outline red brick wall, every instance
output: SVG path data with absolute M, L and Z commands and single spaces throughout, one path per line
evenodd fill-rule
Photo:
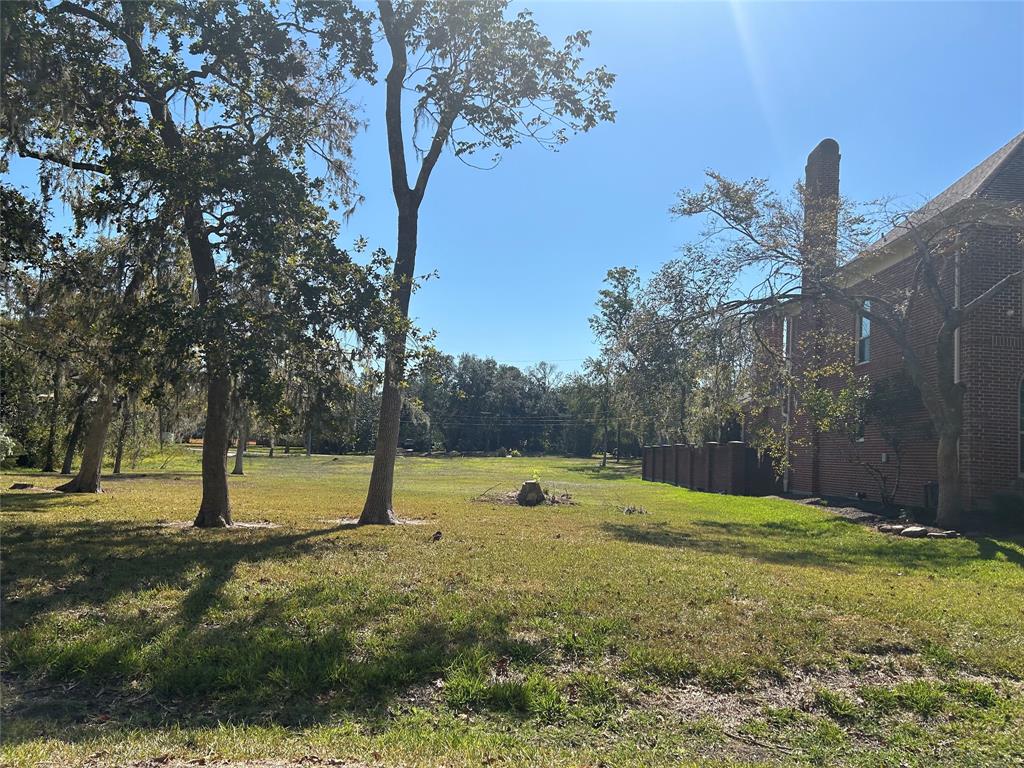
M 964 420 L 965 428 L 961 444 L 961 466 L 969 508 L 987 507 L 993 493 L 1009 489 L 1020 489 L 1019 462 L 1018 388 L 1024 375 L 1024 296 L 1019 282 L 1008 287 L 982 307 L 961 330 L 961 380 L 965 386 Z M 1021 242 L 1022 231 L 1005 227 L 974 227 L 967 235 L 968 251 L 961 266 L 961 303 L 966 304 L 1002 277 L 1024 267 L 1024 247 Z
M 892 449 L 883 438 L 877 425 L 869 422 L 865 427 L 863 442 L 853 443 L 845 436 L 825 435 L 821 436 L 819 485 L 816 493 L 854 497 L 859 494 L 870 500 L 880 500 L 880 490 L 875 479 L 859 462 L 866 461 L 889 475 L 891 484 L 895 479 L 895 463 Z M 936 461 L 937 440 L 929 434 L 930 417 L 920 402 L 908 403 L 909 412 L 904 417 L 913 427 L 914 439 L 904 441 L 900 449 L 902 465 L 896 503 L 918 506 L 924 505 L 924 486 L 937 480 Z M 935 376 L 935 340 L 939 325 L 938 313 L 933 303 L 926 298 L 917 300 L 908 323 L 910 341 L 927 375 Z M 904 355 L 900 348 L 877 323 L 872 323 L 869 362 L 855 365 L 855 372 L 866 376 L 873 382 L 901 375 L 904 369 Z M 852 289 L 889 297 L 910 289 L 917 260 L 906 259 L 879 272 Z M 839 308 L 834 312 L 838 324 L 847 328 L 849 343 L 848 355 L 856 355 L 856 318 L 847 308 Z M 944 282 L 947 295 L 953 294 L 953 275 L 949 271 Z M 881 463 L 882 453 L 888 454 L 889 463 Z
M 1024 297 L 1019 283 L 1005 289 L 962 327 L 960 343 L 960 372 L 965 389 L 964 430 L 959 456 L 967 508 L 986 509 L 994 492 L 1023 487 L 1018 468 L 1018 388 L 1024 375 Z M 790 489 L 796 492 L 854 497 L 859 494 L 876 501 L 880 496 L 876 480 L 857 460 L 865 459 L 894 477 L 894 456 L 875 425 L 868 424 L 862 442 L 852 444 L 845 435 L 819 435 L 817 470 L 814 461 L 814 447 L 798 444 L 815 441 L 798 411 L 795 415 Z M 966 233 L 967 250 L 961 259 L 961 304 L 965 304 L 1005 275 L 1024 267 L 1024 249 L 1019 228 L 977 227 Z M 924 504 L 924 485 L 936 481 L 936 439 L 930 433 L 930 419 L 922 404 L 914 403 L 909 417 L 915 437 L 901 447 L 902 467 L 897 503 L 919 506 Z M 909 322 L 911 341 L 927 373 L 934 376 L 938 316 L 932 301 L 921 297 Z M 870 361 L 855 367 L 874 381 L 900 373 L 904 366 L 902 351 L 876 323 L 872 329 Z M 917 260 L 910 258 L 891 266 L 867 280 L 884 296 L 908 289 Z M 848 310 L 837 306 L 829 311 L 833 322 L 849 328 L 849 355 L 855 355 L 856 321 Z M 793 324 L 795 334 L 805 333 L 810 319 L 806 314 Z M 953 297 L 952 270 L 946 270 L 943 283 L 948 296 Z M 883 452 L 889 455 L 889 464 L 880 462 Z

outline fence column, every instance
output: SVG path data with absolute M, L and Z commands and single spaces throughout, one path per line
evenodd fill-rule
M 715 485 L 716 456 L 718 444 L 717 442 L 707 442 L 705 445 L 705 453 L 706 459 L 705 470 L 704 487 L 706 491 L 711 492 L 719 490 Z
M 666 446 L 666 465 L 665 482 L 674 485 L 678 485 L 677 476 L 677 472 L 676 445 L 672 444 Z
M 684 444 L 676 444 L 674 447 L 675 471 L 675 485 L 682 487 L 688 487 L 689 480 L 688 471 L 688 447 Z
M 726 445 L 729 458 L 729 486 L 728 493 L 738 495 L 747 495 L 749 482 L 747 455 L 748 449 L 743 441 L 731 441 Z

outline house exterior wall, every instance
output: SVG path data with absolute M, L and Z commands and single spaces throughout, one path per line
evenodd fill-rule
M 866 423 L 862 441 L 851 441 L 846 435 L 824 434 L 817 436 L 816 461 L 814 439 L 804 417 L 797 406 L 794 424 L 794 443 L 790 487 L 794 492 L 866 498 L 879 501 L 881 492 L 876 479 L 863 465 L 865 461 L 887 475 L 890 485 L 895 484 L 897 458 L 875 422 Z M 930 418 L 921 401 L 911 401 L 903 415 L 913 438 L 901 441 L 899 454 L 900 472 L 895 501 L 901 504 L 919 506 L 924 505 L 924 486 L 937 480 L 936 461 L 937 441 L 930 429 Z M 893 381 L 904 373 L 904 356 L 897 343 L 875 322 L 871 328 L 870 359 L 854 366 L 855 373 L 867 377 L 872 384 L 888 379 Z M 939 324 L 934 304 L 926 300 L 915 304 L 908 323 L 910 340 L 928 377 L 935 377 L 935 340 Z M 915 261 L 905 258 L 850 288 L 853 293 L 871 293 L 889 298 L 909 288 L 914 275 Z M 856 351 L 857 317 L 846 307 L 831 305 L 821 312 L 832 326 L 829 333 L 848 340 L 846 348 L 834 351 L 853 361 Z M 793 323 L 798 339 L 793 346 L 798 373 L 802 364 L 800 337 L 813 332 L 813 320 L 804 313 Z M 952 279 L 946 279 L 946 293 L 952 296 Z
M 961 442 L 961 466 L 966 495 L 965 502 L 969 508 L 987 508 L 994 493 L 1009 490 L 1024 490 L 1020 474 L 1020 438 L 1019 389 L 1024 372 L 1024 295 L 1019 281 L 1007 287 L 978 310 L 961 331 L 960 374 L 965 387 L 964 432 Z M 1024 248 L 1021 229 L 988 226 L 972 228 L 967 234 L 968 251 L 961 277 L 961 302 L 966 304 L 1004 276 L 1024 267 Z
M 1024 373 L 1024 295 L 1019 281 L 1007 287 L 978 310 L 961 328 L 959 344 L 959 371 L 965 393 L 960 457 L 965 506 L 969 509 L 988 509 L 993 493 L 1024 489 L 1020 472 L 1019 391 Z M 800 493 L 881 499 L 877 479 L 861 464 L 864 460 L 894 478 L 896 457 L 876 424 L 867 424 L 861 441 L 855 443 L 843 434 L 813 435 L 798 406 L 793 409 L 794 439 L 791 451 L 790 491 Z M 962 231 L 967 246 L 960 263 L 960 303 L 966 304 L 1008 274 L 1024 268 L 1024 245 L 1020 228 L 977 226 Z M 937 481 L 936 458 L 937 443 L 929 415 L 920 401 L 908 401 L 904 415 L 906 429 L 900 450 L 901 470 L 896 502 L 904 505 L 925 506 L 925 486 Z M 936 377 L 935 342 L 940 320 L 934 303 L 922 296 L 909 318 L 910 339 L 928 378 Z M 866 376 L 872 384 L 904 374 L 903 352 L 876 323 L 872 328 L 870 361 L 855 365 L 855 372 Z M 908 257 L 852 287 L 852 291 L 892 297 L 909 288 L 917 261 Z M 856 355 L 856 317 L 846 308 L 832 306 L 824 313 L 838 328 L 846 327 L 849 344 L 844 354 Z M 796 370 L 803 364 L 800 340 L 818 320 L 805 311 L 791 321 L 796 343 L 792 345 Z M 955 277 L 947 272 L 943 280 L 944 294 L 952 301 L 955 291 Z

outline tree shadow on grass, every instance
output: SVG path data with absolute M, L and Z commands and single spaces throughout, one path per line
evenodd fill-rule
M 34 513 L 55 511 L 55 505 L 57 501 L 69 498 L 68 494 L 55 491 L 34 491 L 5 492 L 0 500 L 0 512 L 10 515 L 29 512 Z M 81 502 L 88 503 L 97 501 L 96 495 L 87 494 L 77 494 L 69 496 Z
M 40 734 L 81 726 L 83 739 L 97 718 L 136 728 L 209 725 L 225 721 L 294 725 L 324 722 L 335 716 L 382 718 L 387 704 L 412 688 L 436 680 L 459 655 L 480 648 L 499 655 L 523 656 L 529 651 L 510 638 L 506 614 L 494 606 L 473 606 L 455 627 L 429 602 L 378 577 L 350 571 L 333 579 L 323 579 L 324 556 L 386 556 L 387 542 L 359 540 L 335 526 L 291 532 L 264 529 L 197 531 L 126 522 L 81 522 L 40 526 L 29 521 L 5 529 L 3 588 L 5 685 L 12 693 L 4 717 L 38 725 Z M 239 567 L 303 557 L 311 558 L 308 579 L 293 572 L 277 581 L 277 568 L 239 573 Z M 20 690 L 41 688 L 55 695 L 18 695 Z M 32 728 L 18 728 L 13 738 L 32 738 Z
M 614 538 L 631 543 L 740 557 L 775 564 L 817 567 L 838 570 L 868 566 L 933 571 L 961 567 L 973 558 L 996 559 L 999 555 L 1024 568 L 1024 555 L 1012 545 L 989 538 L 935 541 L 914 540 L 874 533 L 853 537 L 846 535 L 856 523 L 838 517 L 833 520 L 808 522 L 792 521 L 773 521 L 754 523 L 708 520 L 694 521 L 695 530 L 687 531 L 677 529 L 664 522 L 634 523 L 602 523 L 601 529 Z
M 115 475 L 113 474 L 102 476 L 102 482 L 105 486 L 108 483 L 119 483 L 129 481 L 147 479 L 151 481 L 176 481 L 188 478 L 196 478 L 201 477 L 201 472 L 192 470 L 179 471 L 165 470 L 157 471 L 144 471 L 123 473 Z

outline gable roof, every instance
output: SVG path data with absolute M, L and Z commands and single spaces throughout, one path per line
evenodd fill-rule
M 970 198 L 986 197 L 989 185 L 1012 159 L 1024 150 L 1024 130 L 935 197 L 909 216 L 906 223 L 893 228 L 871 245 L 863 255 L 868 255 L 884 249 L 903 237 L 911 227 L 919 226 Z M 992 197 L 1004 197 L 997 192 Z

